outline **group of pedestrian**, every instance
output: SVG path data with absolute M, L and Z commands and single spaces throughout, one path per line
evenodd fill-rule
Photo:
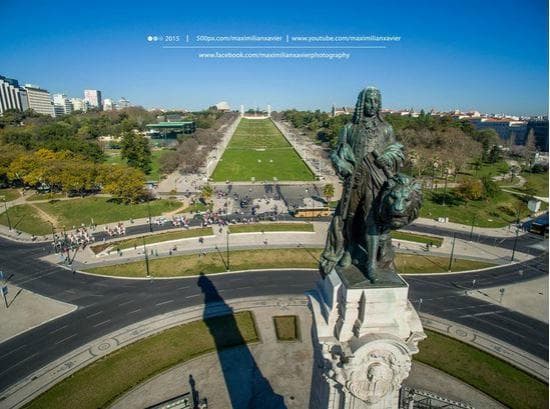
M 111 226 L 106 225 L 104 228 L 105 231 L 110 238 L 120 236 L 122 236 L 126 234 L 126 227 L 125 227 L 123 222 L 119 222 L 114 228 L 109 227 Z

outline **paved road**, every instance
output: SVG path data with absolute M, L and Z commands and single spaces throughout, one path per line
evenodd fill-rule
M 14 274 L 11 282 L 31 291 L 80 306 L 75 312 L 41 326 L 0 344 L 0 391 L 49 362 L 67 353 L 76 347 L 129 324 L 169 311 L 202 303 L 203 296 L 194 278 L 167 280 L 120 280 L 77 274 L 37 259 L 46 253 L 44 244 L 19 244 L 0 238 L 0 265 L 6 271 Z M 530 279 L 547 273 L 548 265 L 545 255 L 535 259 L 520 265 L 507 266 L 470 274 L 415 277 L 406 277 L 411 286 L 410 298 L 418 308 L 418 300 L 422 298 L 421 311 L 456 321 L 492 335 L 544 359 L 548 360 L 548 324 L 527 317 L 494 305 L 465 296 L 465 288 L 472 287 L 472 279 L 476 279 L 476 289 Z M 256 295 L 301 294 L 312 288 L 319 277 L 317 271 L 293 271 L 259 272 L 213 276 L 212 281 L 220 294 L 227 299 Z M 518 274 L 519 269 L 523 270 L 523 275 Z

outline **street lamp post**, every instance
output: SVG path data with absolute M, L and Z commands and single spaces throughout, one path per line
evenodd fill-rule
M 9 215 L 9 213 L 5 196 L 3 196 L 3 200 L 6 214 L 6 216 L 8 223 L 9 231 L 13 230 L 12 229 L 11 221 Z
M 472 218 L 472 223 L 470 232 L 469 241 L 472 241 L 473 233 L 476 217 L 475 213 Z
M 230 264 L 229 245 L 229 237 L 230 231 L 229 233 L 229 229 L 227 226 L 226 237 L 226 248 L 227 266 L 227 271 L 231 270 L 230 269 Z
M 519 233 L 519 229 L 516 225 L 516 234 L 512 251 L 511 262 L 512 263 L 514 262 L 515 254 L 517 246 L 518 239 Z
M 451 272 L 452 270 L 452 266 L 454 254 L 455 245 L 456 237 L 456 233 L 453 234 L 453 239 L 451 252 L 449 262 L 448 271 Z
M 505 292 L 505 288 L 500 288 L 499 290 L 500 294 L 500 298 L 499 303 L 502 303 L 503 297 Z
M 148 199 L 147 201 L 148 218 L 149 228 L 150 232 L 153 232 L 151 217 L 150 204 Z
M 146 276 L 149 277 L 150 275 L 149 262 L 146 245 L 145 242 L 145 237 L 143 237 L 143 246 L 145 259 L 146 271 Z

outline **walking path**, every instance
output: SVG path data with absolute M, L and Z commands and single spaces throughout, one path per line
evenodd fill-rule
M 8 284 L 8 293 L 6 297 L 7 304 L 2 300 L 0 300 L 0 343 L 5 341 L 21 333 L 58 318 L 75 310 L 77 306 L 52 299 L 32 292 L 14 285 Z
M 312 350 L 310 334 L 311 317 L 306 296 L 281 296 L 277 297 L 261 297 L 227 300 L 222 304 L 209 304 L 206 317 L 224 315 L 231 311 L 235 312 L 249 310 L 254 313 L 262 342 L 248 347 L 261 372 L 268 380 L 276 393 L 284 396 L 288 408 L 303 408 L 308 403 L 312 364 Z M 205 318 L 205 309 L 202 304 L 164 314 L 130 325 L 87 344 L 48 364 L 36 372 L 5 390 L 0 397 L 5 408 L 18 408 L 80 369 L 114 351 L 140 339 L 160 332 L 174 326 Z M 196 388 L 214 407 L 229 407 L 218 355 L 210 354 L 175 367 L 141 384 L 114 403 L 113 407 L 120 408 L 144 406 L 164 400 L 189 391 L 186 383 L 191 374 L 196 380 Z M 547 373 L 547 363 L 540 362 L 521 351 L 489 336 L 425 314 L 420 314 L 425 328 L 434 329 L 483 349 L 527 370 Z M 470 387 L 468 393 L 464 393 L 465 384 L 447 375 L 445 381 L 432 382 L 429 387 L 421 387 L 443 396 L 457 396 L 474 406 L 486 408 L 499 406 L 487 406 L 487 397 Z M 276 341 L 271 317 L 275 315 L 295 315 L 299 317 L 301 329 L 301 342 L 281 343 Z M 420 378 L 440 379 L 441 373 L 428 367 L 421 367 Z M 224 352 L 224 364 L 233 361 L 235 365 L 250 364 L 231 360 L 239 355 L 235 348 Z M 419 372 L 414 371 L 406 384 L 419 385 L 423 381 L 414 376 Z M 542 370 L 545 363 L 546 371 Z
M 485 301 L 497 304 L 544 322 L 549 323 L 549 313 L 548 309 L 549 301 L 548 291 L 549 285 L 548 274 L 536 279 L 503 286 L 486 288 L 470 292 L 470 296 Z

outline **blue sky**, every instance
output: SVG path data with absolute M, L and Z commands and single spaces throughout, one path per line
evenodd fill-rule
M 0 27 L 0 74 L 42 86 L 50 91 L 81 97 L 84 88 L 101 89 L 105 97 L 118 99 L 122 96 L 146 107 L 172 107 L 199 109 L 226 99 L 233 107 L 271 104 L 276 109 L 292 108 L 329 110 L 332 104 L 351 105 L 362 86 L 375 85 L 381 89 L 384 107 L 401 108 L 476 109 L 486 112 L 524 114 L 540 114 L 548 112 L 548 2 L 541 0 L 509 1 L 463 1 L 459 2 L 411 1 L 313 2 L 201 2 L 179 1 L 145 2 L 120 0 L 107 2 L 101 0 L 80 4 L 73 1 L 0 0 L 3 17 Z M 159 43 L 148 43 L 145 38 L 150 34 L 213 35 L 393 35 L 402 37 L 400 42 L 390 44 L 384 49 L 345 50 L 352 54 L 348 60 L 242 59 L 198 59 L 199 50 L 161 48 Z

